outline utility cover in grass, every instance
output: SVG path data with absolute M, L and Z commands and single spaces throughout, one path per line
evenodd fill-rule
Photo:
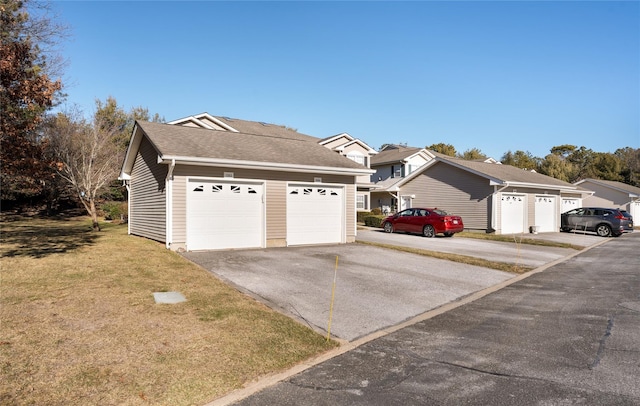
M 163 304 L 174 304 L 186 301 L 186 297 L 179 292 L 154 292 L 153 294 L 156 303 Z

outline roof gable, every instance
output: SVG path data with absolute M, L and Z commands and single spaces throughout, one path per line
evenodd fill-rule
M 220 130 L 224 130 L 234 132 L 238 132 L 238 131 L 214 117 L 206 113 L 202 113 L 194 116 L 190 116 L 180 119 L 169 122 L 168 124 L 202 128 Z
M 354 137 L 353 137 L 347 133 L 342 133 L 322 139 L 319 142 L 320 145 L 325 145 L 331 143 L 335 141 L 340 140 L 340 138 L 344 138 L 345 139 L 344 143 L 349 142 L 354 140 Z
M 463 160 L 458 158 L 446 157 L 439 156 L 434 159 L 412 173 L 396 186 L 401 186 L 420 174 L 422 174 L 434 165 L 440 163 L 453 166 L 477 175 L 488 180 L 491 184 L 505 186 L 538 187 L 556 190 L 582 190 L 575 185 L 556 179 L 552 177 L 535 172 L 525 170 L 509 165 L 498 165 L 493 163 Z
M 588 178 L 577 182 L 576 181 L 575 185 L 582 185 L 585 183 L 590 184 L 594 184 L 598 185 L 624 193 L 628 193 L 632 197 L 640 197 L 640 188 L 627 184 L 620 182 Z
M 354 137 L 347 133 L 342 133 L 319 140 L 319 144 L 331 149 L 335 151 L 343 152 L 350 147 L 357 145 L 361 147 L 366 153 L 370 155 L 374 155 L 378 153 L 377 151 L 361 140 Z
M 381 150 L 378 154 L 371 159 L 371 167 L 394 163 L 400 163 L 405 161 L 414 156 L 414 155 L 423 154 L 426 161 L 435 156 L 429 152 L 429 151 L 423 148 L 396 146 L 387 146 Z

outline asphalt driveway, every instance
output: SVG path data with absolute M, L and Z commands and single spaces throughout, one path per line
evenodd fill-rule
M 350 341 L 389 327 L 470 294 L 515 277 L 509 273 L 360 244 L 277 248 L 257 250 L 187 252 L 182 255 L 271 307 L 297 319 L 323 334 L 328 334 L 333 282 L 336 275 L 335 293 L 331 326 L 331 336 Z M 447 244 L 457 240 L 447 238 Z M 416 240 L 423 240 L 414 236 L 407 236 Z M 336 256 L 338 264 L 336 273 Z

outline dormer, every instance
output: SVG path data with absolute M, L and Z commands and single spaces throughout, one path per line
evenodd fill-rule
M 366 143 L 353 137 L 347 133 L 342 133 L 320 140 L 319 144 L 337 152 L 346 157 L 366 167 L 370 167 L 371 157 L 378 153 Z
M 372 177 L 373 182 L 382 181 L 391 178 L 404 178 L 428 162 L 435 158 L 434 154 L 424 148 L 410 147 L 390 144 L 386 146 L 372 159 L 371 168 L 377 171 Z

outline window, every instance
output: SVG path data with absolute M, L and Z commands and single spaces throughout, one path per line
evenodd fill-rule
M 359 164 L 366 166 L 367 162 L 366 157 L 360 153 L 358 152 L 351 152 L 346 155 L 348 159 L 350 159 Z
M 359 210 L 366 210 L 366 196 L 364 195 L 357 195 L 356 198 L 356 208 Z
M 403 177 L 403 165 L 397 166 L 392 165 L 391 168 L 391 178 L 402 177 Z

